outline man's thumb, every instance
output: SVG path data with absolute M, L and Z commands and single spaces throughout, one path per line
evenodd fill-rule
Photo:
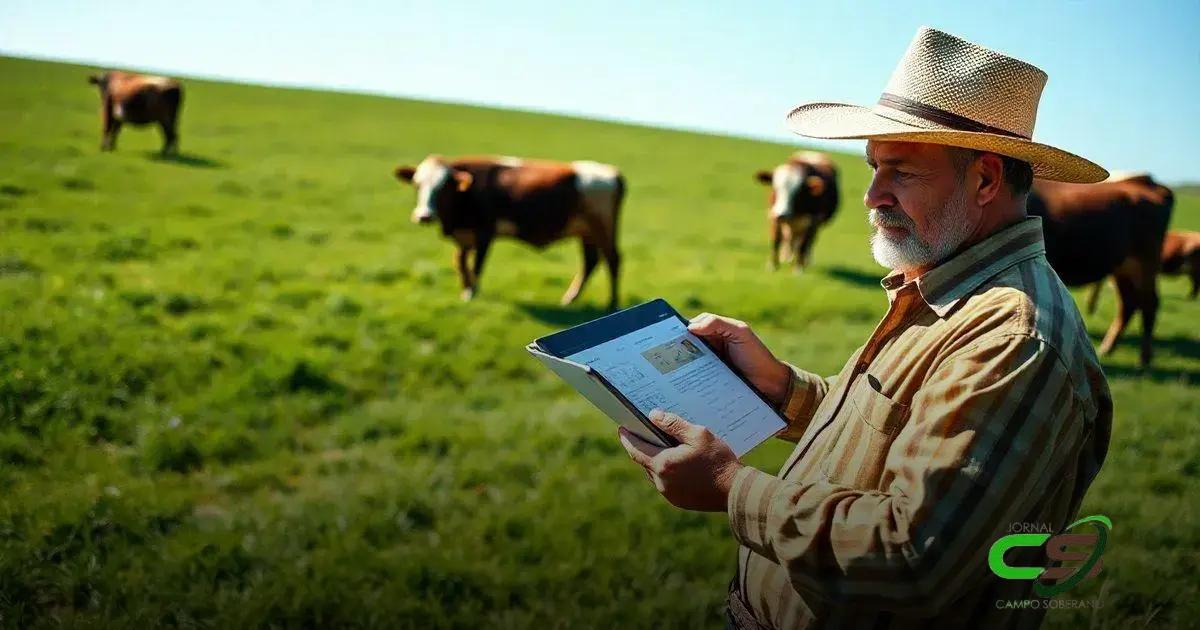
M 666 412 L 659 409 L 654 409 L 649 415 L 649 419 L 657 426 L 669 435 L 675 438 L 683 444 L 689 442 L 688 437 L 694 425 L 688 422 L 681 417 L 675 414 Z

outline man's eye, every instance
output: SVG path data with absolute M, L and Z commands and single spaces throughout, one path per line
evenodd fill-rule
M 907 172 L 901 171 L 895 171 L 895 178 L 899 180 L 906 180 L 912 177 L 912 174 Z

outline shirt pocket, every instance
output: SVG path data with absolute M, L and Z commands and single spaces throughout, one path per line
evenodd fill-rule
M 841 430 L 821 466 L 822 475 L 832 483 L 857 489 L 872 490 L 878 489 L 891 446 L 909 416 L 910 406 L 892 400 L 879 391 L 879 381 L 868 373 L 863 373 L 852 384 L 839 415 L 843 417 Z

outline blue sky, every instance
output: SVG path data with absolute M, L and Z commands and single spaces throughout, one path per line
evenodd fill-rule
M 942 3 L 902 2 L 658 2 L 611 0 L 604 2 L 456 2 L 452 1 L 307 3 L 212 0 L 201 2 L 65 2 L 57 0 L 5 0 L 0 3 L 0 52 L 261 83 L 311 86 L 558 112 L 803 143 L 783 130 L 783 116 L 794 104 L 817 99 L 873 104 L 917 27 L 925 23 L 1032 62 L 1050 74 L 1034 136 L 1118 170 L 1148 170 L 1167 181 L 1200 180 L 1200 2 L 1045 2 Z M 861 150 L 861 143 L 839 142 L 824 145 L 850 151 Z

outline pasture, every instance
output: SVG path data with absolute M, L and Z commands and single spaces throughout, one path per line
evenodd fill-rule
M 840 213 L 818 238 L 807 274 L 767 273 L 765 190 L 752 175 L 781 161 L 793 146 L 569 118 L 359 95 L 186 81 L 178 159 L 159 159 L 156 130 L 125 129 L 115 154 L 99 154 L 98 99 L 81 66 L 0 58 L 0 466 L 0 627 L 105 626 L 718 627 L 735 549 L 723 515 L 683 513 L 667 506 L 620 449 L 613 424 L 523 352 L 526 341 L 599 315 L 607 297 L 607 274 L 597 273 L 575 307 L 556 305 L 579 264 L 578 245 L 566 242 L 541 253 L 507 240 L 494 246 L 477 300 L 461 303 L 449 245 L 430 227 L 409 224 L 414 194 L 390 175 L 397 163 L 415 164 L 427 154 L 493 153 L 609 162 L 622 168 L 630 185 L 621 228 L 624 305 L 662 296 L 688 315 L 708 310 L 750 321 L 779 356 L 819 373 L 834 374 L 886 310 L 860 201 L 869 171 L 858 155 L 837 155 L 844 187 Z M 1200 611 L 1200 302 L 1186 302 L 1186 280 L 1164 279 L 1154 368 L 1137 370 L 1137 321 L 1105 364 L 1115 399 L 1114 435 L 1105 467 L 1081 511 L 1107 514 L 1115 525 L 1100 577 L 1069 593 L 1073 599 L 1102 598 L 1101 610 L 1052 610 L 1048 627 L 1194 625 Z M 1200 230 L 1200 195 L 1180 195 L 1172 226 Z M 783 442 L 760 446 L 747 461 L 774 473 L 790 450 Z M 1087 325 L 1097 340 L 1113 315 L 1111 290 Z

